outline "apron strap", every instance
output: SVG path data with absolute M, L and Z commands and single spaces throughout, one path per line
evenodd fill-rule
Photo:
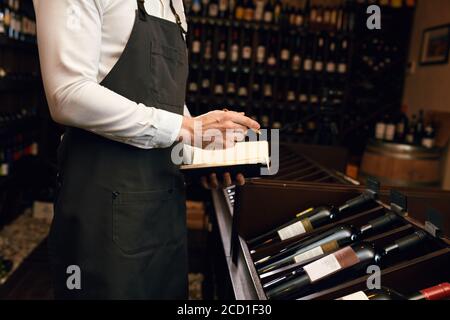
M 174 7 L 173 2 L 174 1 L 170 0 L 170 8 L 175 17 L 176 23 L 179 27 L 181 31 L 182 35 L 186 35 L 187 33 L 187 31 L 182 27 L 182 23 L 180 18 Z
M 145 0 L 137 0 L 137 3 L 139 12 L 139 16 L 140 20 L 145 21 L 147 20 L 147 15 L 144 4 L 145 2 Z

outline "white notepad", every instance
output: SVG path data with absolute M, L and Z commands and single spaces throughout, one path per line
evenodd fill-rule
M 248 142 L 237 142 L 234 147 L 226 149 L 206 150 L 186 145 L 183 150 L 183 165 L 181 166 L 181 170 L 215 167 L 254 164 L 269 165 L 269 145 L 267 141 L 252 141 Z

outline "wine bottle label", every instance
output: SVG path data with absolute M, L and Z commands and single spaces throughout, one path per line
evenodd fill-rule
M 266 51 L 264 46 L 258 46 L 257 51 L 257 62 L 259 63 L 263 63 L 265 59 L 265 53 Z
M 268 97 L 272 96 L 272 86 L 269 84 L 265 84 L 264 87 L 264 96 Z
M 334 73 L 336 69 L 336 66 L 334 62 L 328 62 L 327 65 L 326 69 L 328 73 Z
M 231 93 L 235 93 L 236 90 L 235 85 L 235 84 L 230 82 L 230 83 L 227 84 L 227 92 L 233 94 Z
M 221 50 L 219 51 L 218 52 L 218 59 L 222 61 L 226 59 L 226 52 L 227 51 Z
M 196 82 L 190 82 L 189 85 L 189 91 L 196 92 L 198 90 L 198 86 Z
M 386 128 L 386 124 L 381 122 L 376 124 L 375 137 L 380 140 L 384 139 Z
M 236 44 L 235 44 L 231 46 L 231 61 L 235 62 L 238 61 L 239 57 L 239 46 Z
M 313 228 L 309 220 L 309 219 L 306 218 L 291 225 L 279 230 L 278 233 L 279 236 L 282 241 L 305 233 L 313 230 Z
M 274 56 L 270 56 L 268 59 L 268 65 L 271 66 L 275 66 L 276 64 L 276 58 Z
M 361 291 L 354 293 L 343 297 L 336 300 L 348 300 L 352 301 L 361 300 L 369 300 L 368 296 L 362 291 Z
M 268 23 L 271 23 L 273 19 L 273 15 L 272 11 L 268 11 L 264 12 L 264 21 Z
M 252 54 L 252 50 L 250 46 L 244 46 L 243 49 L 242 55 L 244 59 L 250 59 Z
M 32 142 L 30 154 L 33 156 L 37 156 L 39 152 L 39 147 L 38 143 L 34 142 L 33 144 Z
M 244 12 L 245 12 L 243 7 L 237 7 L 235 13 L 235 18 L 239 20 L 244 18 Z
M 347 64 L 345 63 L 340 63 L 338 69 L 339 73 L 343 73 L 342 74 L 347 72 Z
M 401 122 L 397 124 L 396 129 L 397 134 L 402 135 L 404 134 L 405 130 L 405 126 L 403 122 Z
M 238 91 L 238 95 L 241 96 L 247 96 L 248 92 L 246 87 L 240 87 Z
M 407 134 L 406 138 L 406 142 L 410 144 L 414 143 L 414 135 L 412 134 Z
M 426 148 L 430 148 L 430 149 L 434 147 L 435 141 L 434 139 L 430 138 L 423 138 L 422 141 L 422 146 L 424 146 Z
M 218 5 L 214 3 L 212 3 L 211 5 L 210 3 L 209 10 L 209 16 L 213 17 L 217 17 L 219 9 Z
M 281 60 L 285 61 L 289 60 L 290 56 L 290 51 L 287 49 L 282 49 L 281 52 Z
M 386 126 L 385 135 L 385 140 L 389 141 L 393 141 L 395 137 L 395 126 L 394 124 L 390 124 Z
M 258 1 L 257 3 L 256 1 L 255 15 L 254 17 L 256 21 L 261 21 L 263 19 L 264 13 L 264 1 Z
M 317 61 L 316 60 L 315 65 L 314 67 L 315 71 L 321 72 L 323 69 L 323 62 L 321 61 Z
M 289 90 L 287 94 L 287 101 L 295 101 L 295 92 L 291 90 Z
M 337 241 L 331 241 L 308 251 L 298 255 L 298 256 L 294 257 L 295 262 L 297 263 L 304 262 L 315 257 L 319 256 L 323 254 L 332 252 L 338 249 L 339 245 Z
M 308 71 L 312 70 L 313 63 L 311 59 L 306 59 L 304 62 L 304 70 Z
M 228 0 L 219 0 L 219 10 L 222 11 L 226 11 L 228 6 Z
M 321 255 L 324 254 L 324 251 L 323 251 L 321 246 L 314 248 L 298 255 L 294 257 L 295 264 L 296 263 L 300 263 L 304 262 L 313 258 Z
M 7 163 L 4 163 L 0 165 L 0 176 L 8 176 L 9 172 L 9 167 Z
M 329 276 L 341 270 L 352 266 L 358 263 L 359 259 L 353 249 L 349 246 L 331 254 L 326 256 L 318 260 L 307 265 L 303 268 L 312 282 L 314 282 Z
M 216 84 L 215 87 L 214 91 L 216 95 L 217 94 L 223 94 L 224 90 L 223 85 L 221 84 Z
M 300 68 L 301 63 L 301 59 L 299 55 L 297 54 L 293 56 L 292 61 L 292 69 L 295 70 L 299 70 Z
M 196 40 L 194 42 L 193 40 L 192 47 L 192 52 L 195 53 L 199 53 L 201 49 L 201 45 L 200 41 Z
M 301 220 L 297 222 L 280 230 L 279 229 L 278 234 L 281 240 L 283 241 L 290 238 L 306 233 L 306 230 Z
M 254 14 L 254 12 L 252 8 L 246 8 L 244 11 L 244 19 L 248 21 L 249 21 L 253 20 Z
M 298 26 L 302 26 L 303 24 L 303 16 L 300 14 L 296 16 L 295 19 L 295 25 Z
M 203 79 L 202 82 L 202 88 L 209 88 L 210 84 L 210 80 L 208 79 Z

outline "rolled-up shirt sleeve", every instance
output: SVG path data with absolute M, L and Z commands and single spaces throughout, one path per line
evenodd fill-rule
M 52 118 L 57 122 L 64 125 L 82 128 L 110 139 L 146 149 L 167 147 L 173 144 L 179 133 L 183 116 L 153 107 L 144 105 L 138 101 L 132 101 L 99 84 L 97 78 L 98 74 L 102 34 L 102 16 L 108 1 L 96 0 L 34 0 L 37 22 L 38 41 L 43 81 Z

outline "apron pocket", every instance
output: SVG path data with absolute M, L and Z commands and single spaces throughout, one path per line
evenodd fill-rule
M 159 103 L 178 107 L 184 105 L 185 95 L 186 80 L 184 76 L 183 68 L 187 68 L 183 62 L 181 52 L 176 48 L 166 46 L 152 42 L 151 45 L 151 60 L 150 64 L 151 84 L 151 88 L 156 99 Z
M 173 195 L 173 191 L 168 189 L 145 192 L 131 192 L 121 193 L 117 192 L 113 193 L 113 202 L 112 206 L 113 216 L 113 240 L 120 249 L 127 254 L 133 254 L 140 253 L 171 242 L 177 238 L 172 220 L 178 211 L 172 200 Z

